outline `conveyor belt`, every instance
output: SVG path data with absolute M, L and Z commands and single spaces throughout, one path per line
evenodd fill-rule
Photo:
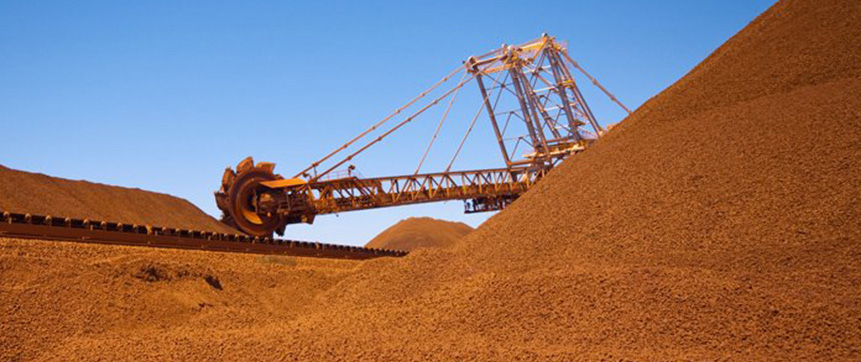
M 172 228 L 58 217 L 45 215 L 37 215 L 3 212 L 0 216 L 0 236 L 49 240 L 57 240 L 104 244 L 230 252 L 288 255 L 295 256 L 344 259 L 367 259 L 386 256 L 399 257 L 408 254 L 403 251 L 387 250 L 281 239 L 252 237 L 240 234 L 231 234 Z

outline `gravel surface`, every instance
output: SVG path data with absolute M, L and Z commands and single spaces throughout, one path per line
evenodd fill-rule
M 71 180 L 15 170 L 0 166 L 0 210 L 19 213 L 25 213 L 117 222 L 230 233 L 237 233 L 237 231 L 219 222 L 186 200 L 170 195 L 137 189 L 113 186 L 85 181 Z
M 200 330 L 221 330 L 223 326 L 236 325 L 254 326 L 260 323 L 291 319 L 313 307 L 316 294 L 331 287 L 353 271 L 358 263 L 353 261 L 146 248 L 0 238 L 0 361 L 43 359 L 73 360 L 75 355 L 58 352 L 65 343 L 97 342 L 103 335 L 126 340 L 138 335 L 157 334 L 167 331 Z M 117 350 L 95 346 L 90 353 L 111 353 L 134 360 L 134 347 Z M 151 346 L 168 352 L 166 346 Z
M 403 220 L 383 231 L 366 244 L 365 247 L 383 249 L 412 251 L 417 248 L 440 247 L 450 247 L 474 229 L 468 225 L 463 223 L 436 219 L 428 217 L 413 217 Z

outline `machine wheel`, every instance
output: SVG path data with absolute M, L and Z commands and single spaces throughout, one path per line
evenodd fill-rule
M 259 167 L 248 167 L 238 172 L 227 192 L 227 205 L 229 217 L 236 227 L 248 235 L 260 237 L 271 237 L 274 231 L 283 225 L 277 215 L 268 214 L 257 211 L 255 200 L 266 189 L 258 183 L 273 180 L 279 177 L 272 173 L 271 168 Z

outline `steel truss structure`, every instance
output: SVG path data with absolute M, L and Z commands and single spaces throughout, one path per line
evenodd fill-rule
M 605 133 L 589 107 L 571 71 L 576 69 L 627 112 L 631 112 L 569 56 L 565 44 L 546 34 L 533 41 L 519 45 L 506 45 L 485 54 L 468 58 L 463 64 L 431 87 L 351 140 L 290 178 L 274 174 L 274 163 L 256 163 L 249 157 L 242 161 L 235 170 L 227 167 L 216 200 L 224 215 L 224 221 L 251 235 L 268 237 L 273 231 L 283 234 L 285 225 L 295 223 L 312 223 L 317 215 L 383 207 L 452 200 L 464 200 L 466 212 L 494 211 L 505 207 L 527 191 L 558 163 L 572 155 L 583 151 Z M 445 109 L 414 174 L 401 176 L 362 178 L 353 172 L 354 166 L 340 169 L 361 153 L 416 119 L 434 106 L 445 104 Z M 479 107 L 446 169 L 435 173 L 419 173 L 460 91 L 469 83 L 475 83 L 480 97 Z M 504 167 L 469 171 L 450 171 L 478 120 L 482 115 L 486 117 L 495 137 Z M 375 132 L 386 123 L 404 115 L 405 111 L 433 92 L 442 93 L 360 147 L 354 144 Z M 335 162 L 331 158 L 352 147 L 357 149 Z M 439 87 L 455 79 L 461 79 L 445 91 Z

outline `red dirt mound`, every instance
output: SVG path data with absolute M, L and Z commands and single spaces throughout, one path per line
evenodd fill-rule
M 593 148 L 565 162 L 529 192 L 450 249 L 424 249 L 396 261 L 373 261 L 326 293 L 327 304 L 283 327 L 256 334 L 243 334 L 241 346 L 274 345 L 257 356 L 312 359 L 335 355 L 349 360 L 370 356 L 380 359 L 598 360 L 709 360 L 722 359 L 763 360 L 860 359 L 861 350 L 861 138 L 861 3 L 853 0 L 781 1 L 725 44 L 689 74 L 643 106 Z M 205 354 L 206 345 L 186 344 L 189 355 Z M 191 337 L 162 335 L 159 343 L 167 345 Z M 91 345 L 75 344 L 74 351 L 86 351 Z M 117 339 L 110 345 L 127 346 Z
M 41 174 L 19 171 L 0 166 L 0 210 L 15 212 L 110 221 L 199 230 L 238 233 L 214 219 L 186 200 L 165 194 L 135 189 L 53 177 Z
M 379 234 L 365 245 L 370 248 L 411 251 L 420 247 L 449 247 L 474 229 L 463 223 L 435 219 L 426 217 L 410 218 L 401 221 Z
M 69 360 L 71 356 L 57 352 L 56 348 L 73 339 L 98 340 L 101 335 L 125 336 L 162 330 L 193 330 L 240 325 L 253 326 L 280 320 L 289 320 L 313 306 L 316 294 L 331 287 L 355 269 L 356 261 L 176 250 L 10 239 L 0 237 L 0 361 L 44 360 L 48 359 Z M 151 347 L 166 354 L 158 360 L 176 360 L 168 357 L 171 349 L 144 342 L 138 348 Z M 135 359 L 134 352 L 123 357 Z
M 496 215 L 451 250 L 417 253 L 391 264 L 370 264 L 331 293 L 338 306 L 353 305 L 356 314 L 345 321 L 320 319 L 316 330 L 341 336 L 373 333 L 389 343 L 374 351 L 385 357 L 431 353 L 444 358 L 529 359 L 625 359 L 648 360 L 689 359 L 795 360 L 826 359 L 858 360 L 861 356 L 861 100 L 861 2 L 850 0 L 808 1 L 796 0 L 777 3 L 673 86 L 645 104 L 593 148 L 565 162 L 509 208 Z M 370 338 L 337 349 L 341 355 L 353 357 L 367 352 Z M 315 343 L 318 349 L 335 348 L 336 336 Z

